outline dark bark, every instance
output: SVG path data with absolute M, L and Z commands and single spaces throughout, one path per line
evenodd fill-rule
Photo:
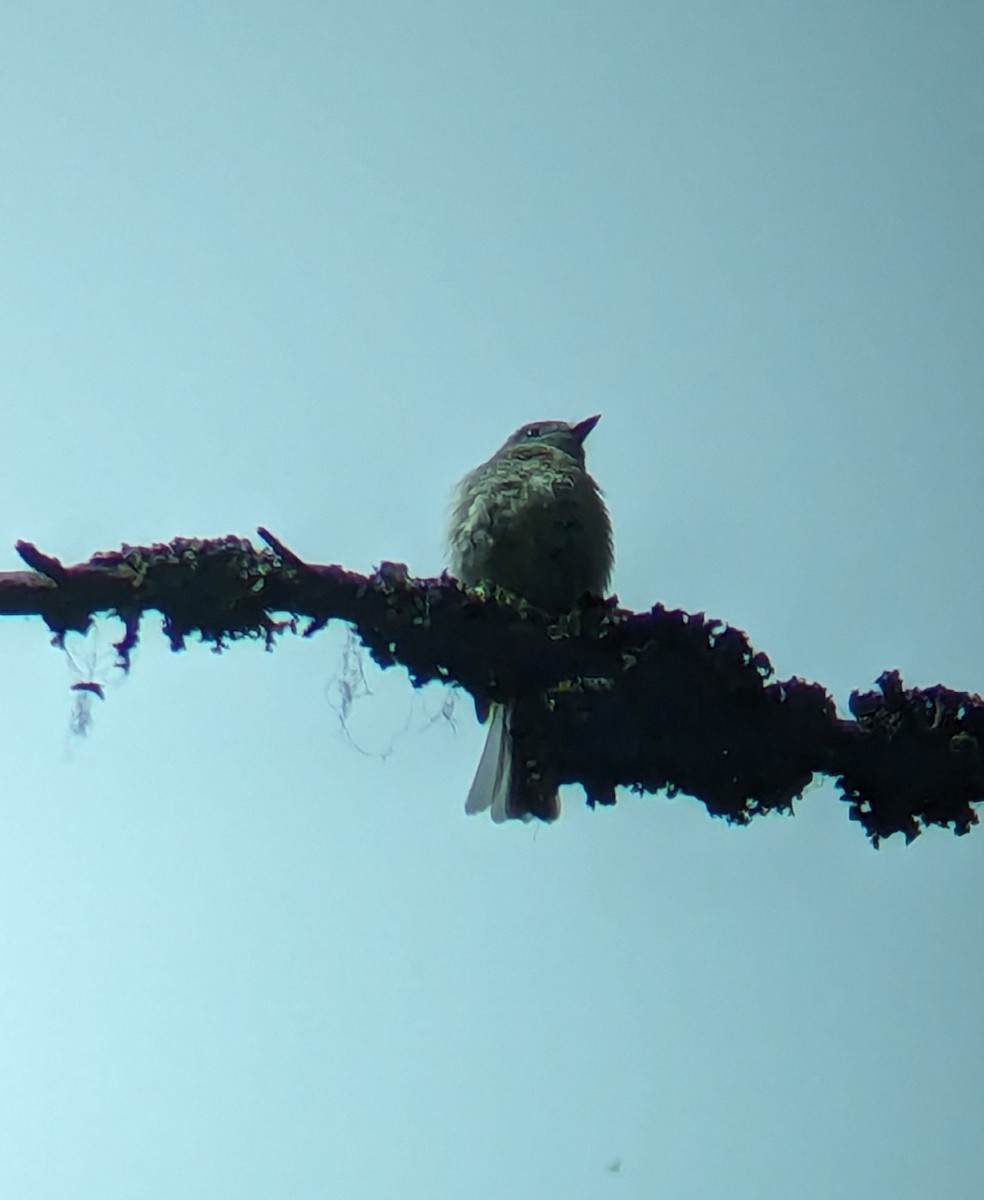
M 17 549 L 32 571 L 0 573 L 0 615 L 40 615 L 60 640 L 70 630 L 85 631 L 95 613 L 118 613 L 126 630 L 116 649 L 125 668 L 138 638 L 142 613 L 158 610 L 173 650 L 195 635 L 219 648 L 242 637 L 263 638 L 269 647 L 286 631 L 310 636 L 334 619 L 349 622 L 380 666 L 402 665 L 416 687 L 435 680 L 462 685 L 480 700 L 516 700 L 513 732 L 530 751 L 531 769 L 558 783 L 580 782 L 591 804 L 614 804 L 617 786 L 640 792 L 685 792 L 703 802 L 710 813 L 740 824 L 771 810 L 788 811 L 815 775 L 830 776 L 873 843 L 898 831 L 911 841 L 928 825 L 944 825 L 963 835 L 978 821 L 974 806 L 984 795 L 984 701 L 943 687 L 905 690 L 896 671 L 882 674 L 876 691 L 850 696 L 851 719 L 838 719 L 833 700 L 821 685 L 796 678 L 776 682 L 768 658 L 752 649 L 745 634 L 714 619 L 655 606 L 649 613 L 629 613 L 610 601 L 587 598 L 575 612 L 558 621 L 511 596 L 463 590 L 449 578 L 412 579 L 400 564 L 384 564 L 371 576 L 303 562 L 263 529 L 263 550 L 236 536 L 210 540 L 188 539 L 94 555 L 87 563 L 67 567 L 24 542 Z

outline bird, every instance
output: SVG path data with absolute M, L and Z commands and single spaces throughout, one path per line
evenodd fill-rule
M 448 536 L 450 574 L 469 588 L 487 584 L 507 591 L 554 616 L 571 612 L 585 595 L 602 595 L 609 581 L 613 563 L 612 528 L 600 487 L 586 470 L 584 441 L 601 418 L 597 414 L 574 424 L 556 420 L 532 422 L 521 427 L 485 462 L 464 476 L 454 492 Z M 543 782 L 526 752 L 520 761 L 513 735 L 515 704 L 475 702 L 479 717 L 490 721 L 486 742 L 464 809 L 469 815 L 488 811 L 496 824 L 512 819 L 553 821 L 561 811 L 556 786 Z

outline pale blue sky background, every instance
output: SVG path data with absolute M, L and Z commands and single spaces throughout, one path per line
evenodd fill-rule
M 283 3 L 55 4 L 7 5 L 0 21 L 0 397 L 4 422 L 0 569 L 15 569 L 18 536 L 72 562 L 121 543 L 271 529 L 308 558 L 367 570 L 384 557 L 436 574 L 449 488 L 524 420 L 605 414 L 588 449 L 617 528 L 616 591 L 630 607 L 662 602 L 712 613 L 746 629 L 780 672 L 824 681 L 840 703 L 892 666 L 910 683 L 980 690 L 984 256 L 984 8 L 969 3 Z M 69 736 L 72 670 L 36 620 L 0 622 L 5 767 L 0 802 L 0 1195 L 26 1200 L 263 1200 L 268 1197 L 689 1200 L 977 1200 L 982 1176 L 984 833 L 959 840 L 942 831 L 874 853 L 829 789 L 812 789 L 796 816 L 731 830 L 689 800 L 624 796 L 615 810 L 590 813 L 573 788 L 555 827 L 496 828 L 461 811 L 482 738 L 465 696 L 443 721 L 441 692 L 415 696 L 401 675 L 373 676 L 345 737 L 331 705 L 344 637 L 172 656 L 150 622 L 131 679 L 110 687 L 87 740 Z M 74 645 L 84 672 L 105 672 L 107 629 L 99 646 Z

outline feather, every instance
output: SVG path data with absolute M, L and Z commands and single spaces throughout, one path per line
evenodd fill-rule
M 511 728 L 513 713 L 511 705 L 491 704 L 489 711 L 489 728 L 484 748 L 466 801 L 465 810 L 469 815 L 489 811 L 493 822 L 502 823 L 511 819 L 532 820 L 535 815 L 547 822 L 557 819 L 560 809 L 559 796 L 555 786 L 527 776 L 523 763 L 517 761 L 517 746 Z
M 508 818 L 511 766 L 511 749 L 508 728 L 508 710 L 503 704 L 492 704 L 489 711 L 489 726 L 485 744 L 465 805 L 465 812 L 473 815 L 490 809 L 493 821 L 500 823 Z

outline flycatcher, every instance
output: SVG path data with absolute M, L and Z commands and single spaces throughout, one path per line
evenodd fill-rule
M 610 520 L 598 485 L 585 469 L 584 441 L 601 417 L 595 415 L 573 425 L 557 421 L 536 422 L 520 427 L 490 459 L 466 475 L 456 489 L 449 532 L 450 572 L 465 585 L 491 584 L 507 590 L 555 616 L 570 612 L 585 594 L 602 594 L 609 580 L 613 558 Z M 465 805 L 468 814 L 490 810 L 493 821 L 501 822 L 511 818 L 554 820 L 559 814 L 559 797 L 554 789 L 545 795 L 531 776 L 528 761 L 517 761 L 512 739 L 512 705 L 493 704 L 487 714 L 490 724 L 486 744 Z

